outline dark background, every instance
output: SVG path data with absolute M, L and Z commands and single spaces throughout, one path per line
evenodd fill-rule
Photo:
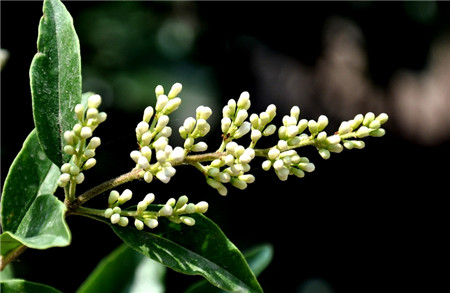
M 316 119 L 322 113 L 330 118 L 328 133 L 333 133 L 341 121 L 369 111 L 388 113 L 387 136 L 378 139 L 367 138 L 365 149 L 333 154 L 328 161 L 323 161 L 313 148 L 300 151 L 316 164 L 316 170 L 302 179 L 291 178 L 286 182 L 279 181 L 273 172 L 263 172 L 258 161 L 253 164 L 256 181 L 243 192 L 230 187 L 228 197 L 221 197 L 203 181 L 202 175 L 188 167 L 180 167 L 170 184 L 134 182 L 122 187 L 133 189 L 135 195 L 154 192 L 160 202 L 186 194 L 193 201 L 207 200 L 211 206 L 208 215 L 242 251 L 263 242 L 274 246 L 274 260 L 258 279 L 266 292 L 400 292 L 416 291 L 431 292 L 433 288 L 448 289 L 448 275 L 444 274 L 444 235 L 448 233 L 448 209 L 444 199 L 448 196 L 448 166 L 450 91 L 450 78 L 445 69 L 449 59 L 450 6 L 448 2 L 68 2 L 64 4 L 72 15 L 81 45 L 84 91 L 94 91 L 102 95 L 108 118 L 95 132 L 103 140 L 96 157 L 99 165 L 85 174 L 87 179 L 79 188 L 80 192 L 106 180 L 129 171 L 133 165 L 128 153 L 136 148 L 134 129 L 145 107 L 154 103 L 154 88 L 161 83 L 167 91 L 175 81 L 183 84 L 183 105 L 171 119 L 175 145 L 178 126 L 202 104 L 213 108 L 212 131 L 206 138 L 211 151 L 219 146 L 221 109 L 229 98 L 237 99 L 242 91 L 249 90 L 252 101 L 251 111 L 259 113 L 271 103 L 278 105 L 278 122 L 294 104 L 300 106 L 303 118 Z M 9 51 L 10 57 L 1 73 L 1 177 L 3 182 L 10 165 L 33 126 L 28 70 L 35 52 L 39 20 L 42 14 L 42 2 L 1 1 L 1 47 Z M 73 234 L 72 246 L 41 251 L 27 250 L 13 266 L 18 277 L 47 284 L 65 292 L 73 292 L 102 258 L 120 244 L 119 239 L 103 225 L 88 219 L 73 216 L 67 219 Z M 169 272 L 167 276 L 167 292 L 179 292 L 200 278 Z M 431 85 L 439 94 L 419 85 L 432 79 L 440 81 L 439 86 Z M 104 207 L 106 200 L 106 194 L 92 202 L 91 206 Z M 324 291 L 311 289 L 313 282 Z

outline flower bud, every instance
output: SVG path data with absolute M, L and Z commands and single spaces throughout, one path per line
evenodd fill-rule
M 60 182 L 64 183 L 68 183 L 70 181 L 71 175 L 68 173 L 64 173 L 60 175 L 59 180 Z
M 100 147 L 101 141 L 99 137 L 93 137 L 89 142 L 88 146 L 86 147 L 89 149 L 96 149 L 99 145 Z
M 119 197 L 118 200 L 119 205 L 121 205 L 128 201 L 132 198 L 132 191 L 128 189 L 125 189 Z
M 316 142 L 321 142 L 325 141 L 325 140 L 327 137 L 327 135 L 325 131 L 321 131 L 317 136 L 316 140 L 318 141 Z
M 84 139 L 88 138 L 92 136 L 92 129 L 89 127 L 82 127 L 80 133 L 81 138 L 85 138 Z
M 84 119 L 84 111 L 85 109 L 83 105 L 81 104 L 77 104 L 75 107 L 75 111 L 77 118 L 79 121 L 83 121 Z
M 181 216 L 180 218 L 181 222 L 189 226 L 191 226 L 195 225 L 195 219 L 191 217 L 185 216 Z
M 318 122 L 318 131 L 322 131 L 328 124 L 329 123 L 328 118 L 324 115 L 320 115 L 322 116 L 319 116 L 318 120 L 317 124 Z
M 375 119 L 375 117 L 374 113 L 370 112 L 368 112 L 364 117 L 362 124 L 363 124 L 363 125 L 368 127 L 371 122 Z
M 248 114 L 247 110 L 243 109 L 240 109 L 237 114 L 235 120 L 235 125 L 237 126 L 241 126 L 243 122 L 247 119 L 248 115 Z
M 254 142 L 258 141 L 262 136 L 262 135 L 261 131 L 257 130 L 258 129 L 253 129 L 251 132 L 251 140 Z
M 182 84 L 180 83 L 174 83 L 172 87 L 168 94 L 168 98 L 170 99 L 174 99 L 182 90 Z
M 184 196 L 179 197 L 178 201 L 176 203 L 175 208 L 178 209 L 182 208 L 184 205 L 188 203 L 188 197 L 186 195 L 182 195 Z
M 158 212 L 159 215 L 162 216 L 171 216 L 173 212 L 173 209 L 171 205 L 167 204 L 165 204 Z
M 66 147 L 65 145 L 63 149 L 64 153 L 65 153 L 69 155 L 71 155 L 75 154 L 75 150 L 73 146 L 69 145 L 66 145 Z
M 351 142 L 353 143 L 353 147 L 357 149 L 361 149 L 365 147 L 365 145 L 364 141 L 355 140 Z
M 152 229 L 157 227 L 158 225 L 158 221 L 156 219 L 150 218 L 146 218 L 148 219 L 144 219 L 143 221 L 145 225 Z
M 295 125 L 291 125 L 287 127 L 286 128 L 286 134 L 288 138 L 292 138 L 298 134 L 298 127 Z
M 84 181 L 85 177 L 83 173 L 79 173 L 75 178 L 75 182 L 78 184 L 80 184 Z
M 153 107 L 149 106 L 144 110 L 143 119 L 143 121 L 147 123 L 149 123 L 149 122 L 152 117 L 154 113 L 154 111 Z
M 329 159 L 330 157 L 330 152 L 326 149 L 319 149 L 319 153 L 322 158 L 325 159 Z
M 168 102 L 165 106 L 163 110 L 162 109 L 163 114 L 168 115 L 177 110 L 179 107 L 181 103 L 181 99 L 177 97 L 177 98 L 172 99 L 168 101 Z
M 137 230 L 143 230 L 144 226 L 144 224 L 141 220 L 137 219 L 135 219 L 134 224 Z
M 339 153 L 343 151 L 343 148 L 342 144 L 338 143 L 339 144 L 331 144 L 327 146 L 327 148 L 330 152 Z
M 122 227 L 126 227 L 127 226 L 129 221 L 127 217 L 120 217 L 118 224 L 118 225 Z
M 87 149 L 83 152 L 85 153 L 83 154 L 85 158 L 91 158 L 95 156 L 95 151 L 92 149 Z
M 97 119 L 97 124 L 100 124 L 104 122 L 107 118 L 107 114 L 104 112 L 100 112 L 98 115 L 96 121 Z
M 351 132 L 352 128 L 350 123 L 345 121 L 343 122 L 342 122 L 340 126 L 338 131 L 339 135 L 344 135 L 350 132 Z
M 143 200 L 144 201 L 146 205 L 150 205 L 155 199 L 155 195 L 152 193 L 150 193 L 146 195 Z
M 296 119 L 294 120 L 298 120 L 300 113 L 300 108 L 297 106 L 293 106 L 290 111 L 290 116 L 294 118 Z
M 250 101 L 250 97 L 248 92 L 247 91 L 243 91 L 245 92 L 242 92 L 238 100 L 237 104 L 238 108 L 247 110 L 249 109 L 251 104 Z
M 363 138 L 369 135 L 370 131 L 370 129 L 365 126 L 362 126 L 357 130 L 356 135 L 358 138 Z
M 88 108 L 87 112 L 86 113 L 86 118 L 89 119 L 93 119 L 97 118 L 97 117 L 99 113 L 99 111 L 97 109 L 93 108 Z
M 361 114 L 359 114 L 355 116 L 351 123 L 351 127 L 352 129 L 356 129 L 360 126 L 364 119 L 364 116 Z
M 211 108 L 204 106 L 198 106 L 196 110 L 196 115 L 197 119 L 202 119 L 206 120 L 212 115 L 212 111 Z
M 315 169 L 315 165 L 312 163 L 300 163 L 299 162 L 298 167 L 301 169 L 307 172 L 313 172 Z
M 281 151 L 284 151 L 288 149 L 288 145 L 286 141 L 284 140 L 279 140 L 277 144 L 277 148 Z
M 238 129 L 234 134 L 233 137 L 236 139 L 238 139 L 247 134 L 251 129 L 251 123 L 247 121 L 245 121 Z
M 224 117 L 223 119 L 222 117 L 221 124 L 221 129 L 223 133 L 227 133 L 230 127 L 232 122 L 230 118 L 228 117 Z
M 147 122 L 143 121 L 142 121 L 140 122 L 139 122 L 136 128 L 136 133 L 140 134 L 141 135 L 145 133 L 149 128 L 149 124 Z
M 161 95 L 165 94 L 164 93 L 164 89 L 163 86 L 159 85 L 155 88 L 155 93 L 157 98 Z
M 369 136 L 376 137 L 381 137 L 385 135 L 385 129 L 381 128 L 377 129 L 373 131 L 372 130 L 369 134 L 371 135 Z
M 383 124 L 386 123 L 389 117 L 388 116 L 386 113 L 382 113 L 375 118 L 375 119 L 379 121 L 381 123 L 379 124 Z
M 165 107 L 169 100 L 167 96 L 165 95 L 160 95 L 157 97 L 157 101 L 155 106 L 155 110 L 158 112 L 162 111 L 164 107 Z
M 120 195 L 116 190 L 112 190 L 110 193 L 108 200 L 108 204 L 111 205 L 115 203 L 118 199 Z
M 318 129 L 318 125 L 317 122 L 313 120 L 309 120 L 308 123 L 308 128 L 310 133 L 312 134 L 317 133 L 319 128 Z
M 113 209 L 111 208 L 107 208 L 104 213 L 104 217 L 106 218 L 110 218 L 113 214 Z
M 262 164 L 262 169 L 266 171 L 267 171 L 271 168 L 272 164 L 273 163 L 269 160 L 265 160 Z
M 75 135 L 73 131 L 65 131 L 64 134 L 64 138 L 65 142 L 69 145 L 74 145 L 74 137 Z
M 148 183 L 152 182 L 153 178 L 153 176 L 151 172 L 148 171 L 144 173 L 144 181 Z
M 116 214 L 120 214 L 122 212 L 121 208 L 117 206 L 118 207 L 114 207 L 113 209 L 113 213 Z
M 333 144 L 331 145 L 338 144 L 340 141 L 341 140 L 339 135 L 335 135 L 327 137 L 326 141 L 327 141 L 328 144 Z
M 198 203 L 195 206 L 195 212 L 198 213 L 204 213 L 208 210 L 209 206 L 207 202 L 206 201 L 202 201 Z
M 290 171 L 290 173 L 294 175 L 299 178 L 303 178 L 305 175 L 304 171 L 300 169 L 296 168 L 291 168 Z
M 208 147 L 206 143 L 204 142 L 200 142 L 198 143 L 193 145 L 191 149 L 194 152 L 201 152 L 206 151 Z
M 64 163 L 61 167 L 61 172 L 64 173 L 69 173 L 70 171 L 70 169 L 72 165 L 69 163 Z
M 167 115 L 163 115 L 159 117 L 157 124 L 155 128 L 156 131 L 159 132 L 165 127 L 166 127 L 169 121 L 169 117 Z
M 267 126 L 263 132 L 264 137 L 265 136 L 269 136 L 275 133 L 276 129 L 276 126 L 273 124 L 271 124 Z
M 302 133 L 308 126 L 308 120 L 304 119 L 302 119 L 298 122 L 297 127 L 298 125 L 298 133 Z
M 120 214 L 115 213 L 117 214 L 113 214 L 110 219 L 110 220 L 112 224 L 116 224 L 119 223 L 119 222 L 121 218 Z
M 235 187 L 241 190 L 243 190 L 247 188 L 247 183 L 244 181 L 239 179 L 233 178 L 232 177 L 230 183 Z
M 101 95 L 95 94 L 88 98 L 88 107 L 91 108 L 98 108 L 100 105 L 102 101 Z
M 376 120 L 374 120 L 369 124 L 369 128 L 374 129 L 379 129 L 381 125 L 380 121 Z

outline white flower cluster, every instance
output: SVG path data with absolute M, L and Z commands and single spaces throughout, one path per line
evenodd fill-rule
M 195 143 L 195 139 L 205 136 L 210 130 L 210 126 L 206 120 L 212 115 L 212 111 L 209 107 L 203 106 L 199 106 L 196 110 L 196 118 L 190 117 L 186 118 L 183 124 L 179 129 L 180 136 L 185 140 L 184 147 L 186 154 L 191 151 L 196 152 L 201 152 L 206 151 L 208 146 L 205 142 L 201 142 Z
M 146 226 L 153 229 L 160 225 L 158 221 L 159 217 L 165 217 L 172 222 L 179 224 L 182 223 L 191 226 L 195 225 L 195 219 L 187 215 L 197 213 L 205 213 L 208 209 L 208 202 L 202 201 L 196 204 L 188 203 L 188 197 L 184 195 L 177 200 L 170 198 L 165 205 L 154 210 L 148 210 L 148 208 L 155 199 L 155 195 L 152 193 L 147 194 L 142 201 L 139 202 L 135 212 L 123 211 L 119 206 L 130 200 L 132 197 L 132 190 L 126 189 L 120 194 L 116 190 L 111 191 L 108 200 L 109 207 L 104 212 L 104 217 L 110 219 L 112 224 L 117 224 L 123 227 L 127 226 L 129 222 L 129 217 L 134 218 L 134 224 L 137 230 L 143 230 L 145 225 Z
M 177 95 L 182 91 L 182 85 L 176 82 L 172 87 L 168 95 L 164 95 L 164 90 L 162 86 L 157 86 L 155 90 L 157 101 L 154 109 L 151 105 L 144 110 L 143 120 L 136 126 L 136 136 L 140 147 L 140 151 L 136 150 L 131 152 L 130 156 L 135 162 L 138 168 L 142 169 L 142 176 L 146 182 L 150 183 L 155 175 L 161 182 L 168 183 L 175 174 L 176 171 L 171 164 L 183 161 L 186 154 L 185 150 L 180 147 L 173 148 L 169 144 L 169 138 L 172 134 L 172 130 L 168 125 L 169 119 L 169 115 L 178 108 L 181 103 L 181 99 Z M 156 158 L 156 163 L 151 164 L 153 152 Z
M 61 174 L 57 184 L 61 187 L 65 187 L 70 181 L 74 184 L 79 184 L 83 182 L 85 177 L 81 171 L 87 170 L 96 165 L 95 152 L 96 148 L 102 143 L 99 137 L 92 137 L 94 131 L 98 126 L 98 125 L 106 120 L 107 116 L 106 112 L 99 112 L 98 109 L 102 101 L 101 97 L 96 94 L 89 96 L 87 103 L 87 110 L 83 104 L 77 104 L 75 108 L 75 112 L 79 122 L 73 126 L 73 129 L 64 132 L 64 139 L 66 144 L 63 150 L 67 155 L 72 155 L 70 162 L 66 163 L 61 166 Z M 88 144 L 87 142 L 90 137 Z

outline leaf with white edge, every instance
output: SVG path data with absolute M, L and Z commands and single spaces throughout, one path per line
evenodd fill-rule
M 40 22 L 37 46 L 38 52 L 34 57 L 30 69 L 30 78 L 33 106 L 33 114 L 39 140 L 45 153 L 51 161 L 60 166 L 70 158 L 63 153 L 64 142 L 63 135 L 66 130 L 70 130 L 77 121 L 73 108 L 81 101 L 81 62 L 79 40 L 73 25 L 73 21 L 71 16 L 60 0 L 44 0 L 43 15 Z
M 273 255 L 273 249 L 272 245 L 268 244 L 263 244 L 255 247 L 250 250 L 242 252 L 255 276 L 257 276 L 268 266 L 272 259 Z M 195 283 L 188 288 L 184 293 L 222 293 L 226 291 L 224 291 L 218 288 L 213 286 L 205 280 L 202 280 Z
M 1 281 L 0 284 L 0 292 L 5 293 L 29 293 L 33 292 L 44 293 L 62 293 L 62 292 L 52 287 L 42 284 L 27 281 L 19 279 L 11 279 L 13 280 Z
M 166 267 L 148 258 L 132 249 L 125 244 L 122 244 L 100 262 L 94 270 L 76 292 L 81 293 L 113 292 L 120 293 L 133 293 L 144 292 L 161 293 L 165 292 L 164 279 Z
M 64 216 L 66 209 L 65 205 L 52 194 L 56 190 L 58 178 L 60 174 L 59 168 L 46 157 L 40 146 L 35 130 L 33 130 L 25 141 L 21 150 L 12 164 L 6 178 L 3 190 L 1 204 L 1 215 L 2 227 L 4 232 L 1 237 L 2 247 L 2 257 L 8 257 L 4 254 L 13 253 L 18 247 L 18 242 L 31 248 L 42 249 L 57 246 L 66 246 L 70 244 L 71 238 L 70 231 L 65 221 Z
M 202 214 L 192 214 L 191 217 L 195 219 L 195 226 L 186 226 L 182 224 L 176 224 L 160 218 L 158 227 L 150 231 L 146 229 L 141 231 L 130 225 L 126 227 L 111 224 L 106 218 L 97 218 L 110 225 L 115 233 L 128 245 L 135 250 L 152 259 L 178 272 L 190 275 L 200 275 L 204 277 L 213 285 L 229 292 L 263 292 L 255 276 L 249 267 L 244 257 L 235 245 L 228 239 L 217 225 Z

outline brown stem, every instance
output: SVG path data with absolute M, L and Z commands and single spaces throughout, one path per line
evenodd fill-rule
M 2 270 L 13 260 L 23 253 L 27 248 L 25 245 L 21 245 L 12 252 L 8 254 L 5 256 L 1 256 L 0 259 L 0 271 L 4 271 Z

